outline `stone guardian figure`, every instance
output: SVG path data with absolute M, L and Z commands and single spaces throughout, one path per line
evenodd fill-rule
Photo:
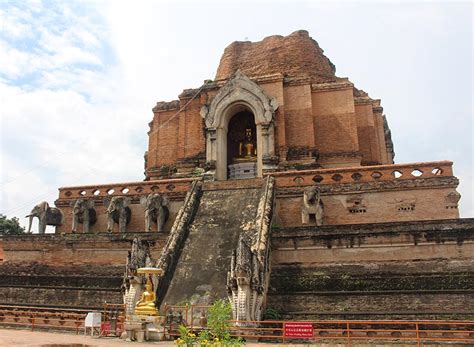
M 167 196 L 161 195 L 157 193 L 151 193 L 150 195 L 144 196 L 140 199 L 140 203 L 145 207 L 145 231 L 150 232 L 152 228 L 152 224 L 155 223 L 157 224 L 157 231 L 162 232 L 165 224 L 169 217 L 169 208 L 168 210 L 169 200 Z
M 131 210 L 129 206 L 131 202 L 131 197 L 117 196 L 112 198 L 104 199 L 104 204 L 107 208 L 107 218 L 108 216 L 107 230 L 109 233 L 113 231 L 113 228 L 115 223 L 119 224 L 119 233 L 125 233 L 127 224 L 130 222 L 131 216 Z
M 314 223 L 318 226 L 321 226 L 323 224 L 324 212 L 324 207 L 323 203 L 321 199 L 321 193 L 319 187 L 308 187 L 304 189 L 302 209 L 302 224 L 309 224 Z
M 31 231 L 31 227 L 33 218 L 36 217 L 39 219 L 38 232 L 40 234 L 45 234 L 46 226 L 49 225 L 57 226 L 62 225 L 64 219 L 63 212 L 59 209 L 55 207 L 50 207 L 46 201 L 42 201 L 33 208 L 30 213 L 30 214 L 25 217 L 29 218 L 29 222 L 28 233 L 32 232 Z
M 96 213 L 94 206 L 94 199 L 85 199 L 81 198 L 71 202 L 73 218 L 72 221 L 72 233 L 76 233 L 78 228 L 78 224 L 83 224 L 83 233 L 89 233 L 90 226 L 94 225 L 97 220 Z

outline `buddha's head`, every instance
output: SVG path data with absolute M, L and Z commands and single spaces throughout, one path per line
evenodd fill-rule
M 252 132 L 251 128 L 247 128 L 246 131 L 246 137 L 249 142 L 251 140 Z
M 153 290 L 153 286 L 152 282 L 150 278 L 149 277 L 145 285 L 146 291 L 151 292 Z

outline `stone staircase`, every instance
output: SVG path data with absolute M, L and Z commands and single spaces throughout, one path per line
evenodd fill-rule
M 240 234 L 255 235 L 258 227 L 258 211 L 264 188 L 265 179 L 256 179 L 246 181 L 244 186 L 236 187 L 232 181 L 222 182 L 203 182 L 202 187 L 202 194 L 193 219 L 189 226 L 188 235 L 182 238 L 182 242 L 179 260 L 174 261 L 175 267 L 165 283 L 160 283 L 161 287 L 166 286 L 166 294 L 162 294 L 160 302 L 174 305 L 189 302 L 196 304 L 210 304 L 214 299 L 227 297 L 226 282 L 233 251 L 237 248 Z

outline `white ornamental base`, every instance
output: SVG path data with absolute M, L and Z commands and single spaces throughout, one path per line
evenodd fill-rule
M 228 165 L 229 173 L 229 179 L 242 179 L 255 178 L 257 175 L 257 163 L 255 162 L 242 162 L 244 163 L 240 163 Z

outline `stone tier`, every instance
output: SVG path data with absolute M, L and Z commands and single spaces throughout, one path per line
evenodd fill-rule
M 272 274 L 268 302 L 269 307 L 281 312 L 285 318 L 302 319 L 326 319 L 330 317 L 342 319 L 415 319 L 466 319 L 473 315 L 474 283 L 473 263 L 474 245 L 474 219 L 455 219 L 457 220 L 407 222 L 291 228 L 273 230 Z

